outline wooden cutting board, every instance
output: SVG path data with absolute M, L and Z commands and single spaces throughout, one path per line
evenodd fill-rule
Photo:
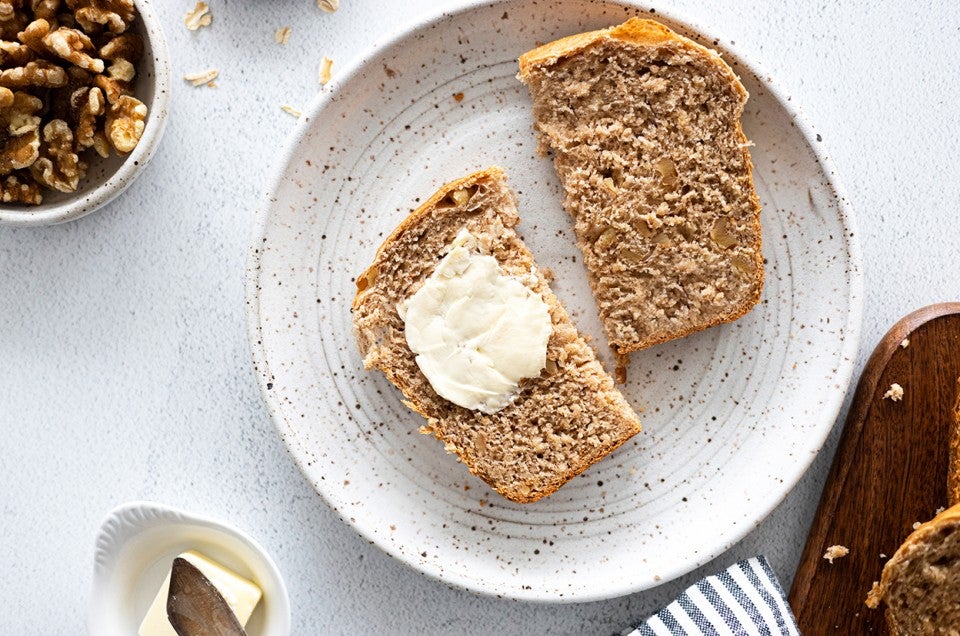
M 940 507 L 947 505 L 946 484 L 949 445 L 960 370 L 960 303 L 946 303 L 922 308 L 899 321 L 878 344 L 861 375 L 845 426 L 789 596 L 801 633 L 814 636 L 829 634 L 887 634 L 882 609 L 870 610 L 863 603 L 874 581 L 878 581 L 885 561 L 895 552 L 917 521 L 928 521 Z M 850 554 L 830 564 L 822 555 L 832 545 L 848 546 Z M 903 401 L 895 402 L 883 397 L 893 383 L 903 386 Z M 905 348 L 900 345 L 905 338 L 910 342 Z

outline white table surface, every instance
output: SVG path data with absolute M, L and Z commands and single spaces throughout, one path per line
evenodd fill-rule
M 243 271 L 254 212 L 270 163 L 295 122 L 279 105 L 306 106 L 317 91 L 317 65 L 324 53 L 335 60 L 334 73 L 384 35 L 442 6 L 443 2 L 344 0 L 337 14 L 323 14 L 311 0 L 244 1 L 212 0 L 213 26 L 191 34 L 181 21 L 192 0 L 158 0 L 176 77 L 213 67 L 221 71 L 216 90 L 175 82 L 169 125 L 159 152 L 140 179 L 116 202 L 91 216 L 61 227 L 0 230 L 0 469 L 0 540 L 4 558 L 0 634 L 78 634 L 84 629 L 95 532 L 108 509 L 130 499 L 152 499 L 230 520 L 263 542 L 285 574 L 292 602 L 294 633 L 612 633 L 645 616 L 697 578 L 745 556 L 764 553 L 788 589 L 835 448 L 839 427 L 802 481 L 775 512 L 736 547 L 695 573 L 651 591 L 604 602 L 562 606 L 537 605 L 484 598 L 445 587 L 380 553 L 331 512 L 298 472 L 272 428 L 251 371 L 244 324 Z M 825 138 L 858 215 L 866 272 L 865 320 L 858 366 L 890 325 L 903 314 L 928 303 L 960 299 L 960 112 L 960 78 L 948 43 L 960 35 L 960 16 L 952 2 L 899 3 L 891 0 L 836 3 L 685 0 L 668 4 L 671 10 L 707 25 L 761 60 L 804 107 Z M 274 43 L 275 29 L 293 27 L 287 47 Z

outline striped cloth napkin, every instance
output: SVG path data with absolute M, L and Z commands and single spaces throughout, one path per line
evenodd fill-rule
M 783 591 L 775 575 L 764 557 L 760 556 L 738 562 L 719 574 L 707 577 L 687 589 L 680 597 L 638 626 L 629 636 L 801 636 Z

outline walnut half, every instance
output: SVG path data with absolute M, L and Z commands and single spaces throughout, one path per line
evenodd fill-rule
M 87 166 L 74 151 L 74 135 L 66 121 L 55 119 L 45 125 L 43 131 L 43 143 L 40 156 L 30 167 L 31 173 L 39 184 L 64 192 L 72 192 L 76 190 L 79 184 L 79 180 L 85 175 Z
M 145 128 L 145 123 L 148 111 L 147 107 L 137 99 L 128 95 L 123 95 L 111 106 L 106 115 L 105 132 L 113 147 L 120 153 L 127 153 L 133 150 L 139 141 Z

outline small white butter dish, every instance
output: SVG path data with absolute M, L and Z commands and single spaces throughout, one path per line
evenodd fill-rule
M 94 575 L 87 624 L 89 633 L 104 636 L 129 636 L 135 634 L 177 554 L 193 549 L 197 550 L 257 584 L 263 590 L 263 597 L 251 617 L 245 630 L 249 636 L 288 636 L 290 632 L 290 608 L 286 587 L 276 565 L 259 544 L 237 528 L 225 523 L 152 502 L 137 501 L 124 504 L 111 511 L 102 523 L 96 543 Z

